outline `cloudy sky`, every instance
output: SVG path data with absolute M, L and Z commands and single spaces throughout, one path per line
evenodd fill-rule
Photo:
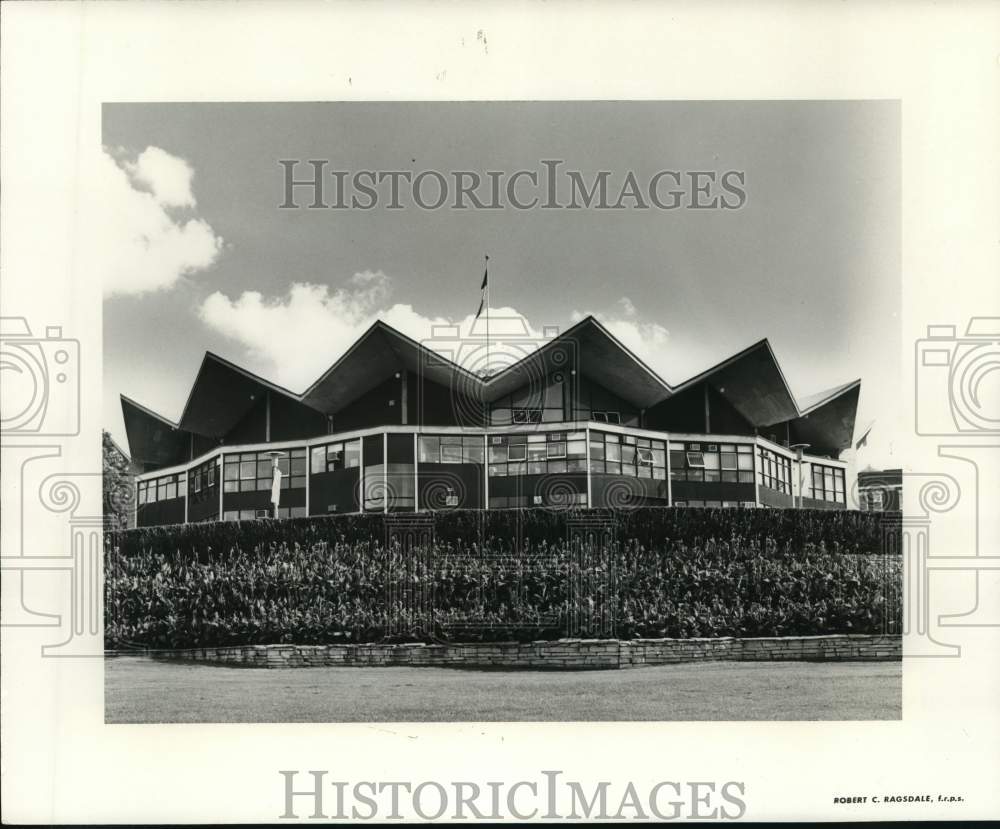
M 205 349 L 301 392 L 378 317 L 420 340 L 429 337 L 432 323 L 455 322 L 467 327 L 478 305 L 484 253 L 489 253 L 493 313 L 523 316 L 532 332 L 553 325 L 563 329 L 592 312 L 668 381 L 678 382 L 763 337 L 768 336 L 793 390 L 799 397 L 861 377 L 863 381 L 857 429 L 877 421 L 859 465 L 897 464 L 888 423 L 894 417 L 899 378 L 899 126 L 897 105 L 889 102 L 544 103 L 110 104 L 103 109 L 103 148 L 93 160 L 91 260 L 104 281 L 104 399 L 106 428 L 125 446 L 118 396 L 120 392 L 177 420 Z M 744 170 L 747 202 L 740 210 L 641 209 L 603 210 L 423 210 L 404 197 L 405 209 L 337 210 L 282 210 L 284 173 L 278 159 L 329 159 L 328 169 L 351 171 L 493 171 L 542 170 L 541 160 L 558 159 L 587 178 L 608 170 L 614 194 L 630 170 L 644 183 L 658 171 Z

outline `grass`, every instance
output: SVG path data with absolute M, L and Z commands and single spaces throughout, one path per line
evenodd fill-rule
M 270 669 L 236 668 L 197 664 L 159 662 L 144 657 L 117 657 L 105 661 L 105 720 L 112 723 L 523 721 L 812 720 L 888 720 L 901 718 L 901 662 L 783 663 L 701 663 L 618 670 L 573 672 L 483 671 L 413 667 Z

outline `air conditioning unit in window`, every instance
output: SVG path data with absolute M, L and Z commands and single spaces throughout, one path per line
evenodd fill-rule
M 502 444 L 503 440 L 501 436 L 492 436 L 491 441 L 492 445 L 498 445 Z
M 445 500 L 445 507 L 458 507 L 458 495 L 446 495 Z
M 707 447 L 707 451 L 712 452 L 718 451 L 718 446 L 715 444 L 708 444 Z
M 535 506 L 540 505 L 544 502 L 541 495 L 534 495 L 533 498 L 533 502 Z

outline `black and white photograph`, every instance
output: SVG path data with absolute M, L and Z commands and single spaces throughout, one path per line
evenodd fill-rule
M 877 500 L 884 488 L 857 485 L 902 462 L 894 447 L 900 364 L 888 355 L 899 336 L 899 106 L 894 102 L 539 102 L 504 103 L 108 104 L 102 111 L 102 165 L 116 186 L 103 208 L 122 255 L 104 290 L 105 487 L 116 531 L 104 536 L 108 722 L 780 720 L 898 719 L 901 715 L 901 568 L 898 506 Z
M 1000 817 L 1000 280 L 1000 44 L 1000 7 L 982 0 L 787 4 L 671 1 L 622 4 L 180 0 L 7 1 L 0 12 L 0 820 L 13 825 L 205 825 L 317 823 L 978 821 Z

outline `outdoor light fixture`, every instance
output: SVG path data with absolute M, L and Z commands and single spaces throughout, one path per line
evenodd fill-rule
M 277 518 L 280 500 L 281 478 L 281 472 L 279 468 L 279 458 L 284 456 L 288 453 L 276 450 L 272 450 L 267 453 L 272 459 L 272 475 L 271 500 L 273 507 L 273 517 Z
M 804 450 L 809 448 L 811 444 L 805 443 L 797 443 L 790 446 L 796 452 L 798 471 L 798 508 L 802 509 L 803 495 L 802 466 Z

